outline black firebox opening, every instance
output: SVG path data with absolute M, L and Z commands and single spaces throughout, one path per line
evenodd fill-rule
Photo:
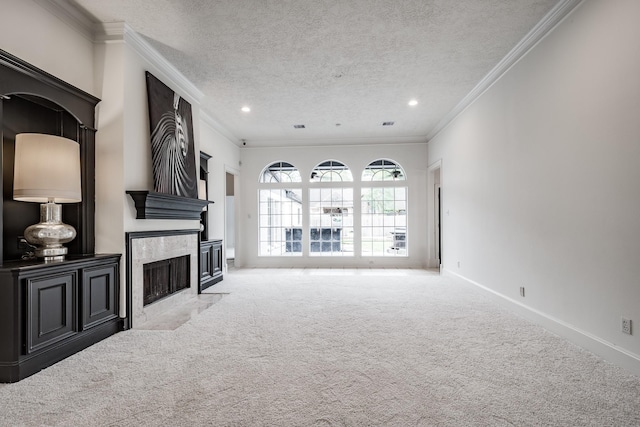
M 144 293 L 143 300 L 143 304 L 147 305 L 186 288 L 190 288 L 190 255 L 177 257 L 145 264 L 143 266 Z

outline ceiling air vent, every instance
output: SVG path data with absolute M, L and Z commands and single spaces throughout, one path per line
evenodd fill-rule
M 394 122 L 392 121 L 386 121 L 388 122 L 383 122 L 383 124 L 381 125 L 386 126 L 393 126 L 394 124 Z
M 296 129 L 304 129 L 305 127 L 305 125 L 300 124 L 298 125 L 297 125 L 292 126 Z

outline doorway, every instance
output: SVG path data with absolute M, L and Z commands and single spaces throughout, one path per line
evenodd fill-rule
M 225 248 L 227 268 L 234 268 L 236 247 L 235 242 L 235 175 L 226 171 L 226 175 L 225 208 L 226 209 L 225 216 L 226 219 L 225 224 Z
M 436 238 L 435 240 L 436 248 L 435 252 L 438 265 L 438 268 L 441 268 L 442 264 L 442 257 L 441 250 L 442 238 L 441 221 L 442 209 L 441 188 L 439 183 L 437 183 L 436 186 L 437 199 L 436 206 Z
M 427 218 L 429 237 L 429 258 L 427 263 L 429 268 L 441 268 L 443 256 L 442 246 L 443 238 L 443 230 L 442 217 L 443 205 L 442 192 L 441 161 L 437 161 L 428 168 L 428 175 L 427 198 L 429 205 Z

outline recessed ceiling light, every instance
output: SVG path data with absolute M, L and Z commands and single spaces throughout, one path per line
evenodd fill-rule
M 243 106 L 241 109 L 241 111 L 245 112 L 249 112 L 251 111 L 250 107 L 247 106 Z
M 418 105 L 418 101 L 415 99 L 413 99 L 408 102 L 409 107 L 410 106 L 414 106 Z

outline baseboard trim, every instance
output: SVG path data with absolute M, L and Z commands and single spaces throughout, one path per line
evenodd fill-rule
M 496 302 L 535 323 L 569 341 L 636 375 L 640 375 L 640 356 L 581 329 L 548 314 L 523 304 L 464 276 L 447 269 L 443 269 L 442 274 L 458 278 L 487 292 Z

